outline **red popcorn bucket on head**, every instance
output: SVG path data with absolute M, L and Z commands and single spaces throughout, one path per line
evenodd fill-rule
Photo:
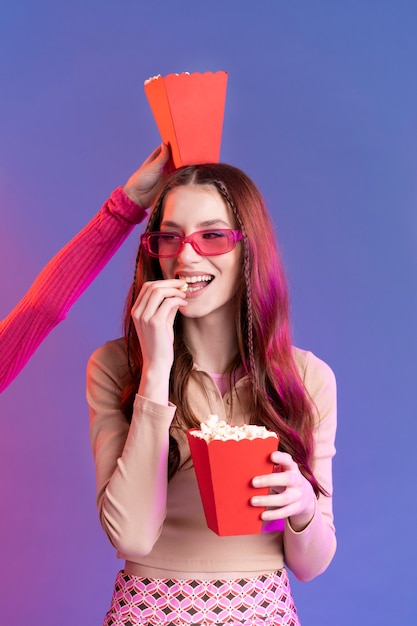
M 228 72 L 220 71 L 218 72 L 170 74 L 164 77 L 156 76 L 145 81 L 144 88 L 154 117 L 163 141 L 170 144 L 173 161 L 176 168 L 186 165 L 215 162 L 219 161 Z
M 279 439 L 272 437 L 223 441 L 215 440 L 208 442 L 192 434 L 196 429 L 192 429 L 187 435 L 205 515 L 208 527 L 220 536 L 233 535 L 256 534 L 261 532 L 263 523 L 260 515 L 265 509 L 261 507 L 255 507 L 250 504 L 250 499 L 256 495 L 267 495 L 270 489 L 252 487 L 252 478 L 273 472 L 273 464 L 270 459 L 272 452 L 278 449 Z

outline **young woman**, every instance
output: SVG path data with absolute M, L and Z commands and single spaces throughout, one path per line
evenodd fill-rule
M 112 602 L 104 626 L 183 624 L 246 624 L 250 625 L 299 624 L 285 567 L 289 567 L 298 579 L 307 581 L 327 569 L 336 547 L 332 508 L 332 462 L 336 425 L 336 389 L 332 369 L 312 354 L 290 346 L 287 287 L 270 220 L 258 189 L 243 172 L 227 164 L 188 166 L 177 170 L 167 183 L 151 213 L 146 233 L 142 235 L 133 285 L 127 303 L 125 339 L 110 341 L 94 353 L 89 362 L 87 392 L 91 417 L 91 434 L 98 490 L 97 502 L 102 526 L 125 564 L 117 578 Z M 269 495 L 253 497 L 252 506 L 268 508 L 260 514 L 264 522 L 262 534 L 220 537 L 207 528 L 187 444 L 186 431 L 204 421 L 210 413 L 238 426 L 245 423 L 264 425 L 280 434 L 280 448 L 271 455 L 271 462 L 281 470 L 253 478 L 254 487 L 269 486 Z M 284 530 L 277 530 L 277 520 L 285 520 Z
M 4 390 L 14 379 L 52 329 L 65 318 L 72 305 L 96 277 L 120 246 L 137 223 L 141 222 L 146 216 L 146 210 L 152 203 L 164 178 L 162 170 L 169 157 L 169 148 L 163 145 L 153 152 L 143 164 L 129 179 L 125 186 L 115 189 L 99 212 L 44 268 L 26 294 L 6 318 L 0 322 L 0 393 Z

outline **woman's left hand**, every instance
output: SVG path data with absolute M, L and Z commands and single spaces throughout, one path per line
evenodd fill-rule
M 271 460 L 277 469 L 270 474 L 255 477 L 252 482 L 253 487 L 269 487 L 270 493 L 266 495 L 254 496 L 251 500 L 252 506 L 268 507 L 260 516 L 265 522 L 279 519 L 290 518 L 291 527 L 296 531 L 302 531 L 311 520 L 314 514 L 316 497 L 310 483 L 301 473 L 297 464 L 288 453 L 277 451 L 272 453 Z

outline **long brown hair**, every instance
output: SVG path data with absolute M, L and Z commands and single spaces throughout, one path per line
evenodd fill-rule
M 260 192 L 248 176 L 236 167 L 217 163 L 182 167 L 174 172 L 161 193 L 149 217 L 147 232 L 159 230 L 166 196 L 172 189 L 185 185 L 212 185 L 229 207 L 242 233 L 243 267 L 236 295 L 236 327 L 239 353 L 237 358 L 230 366 L 230 373 L 242 365 L 248 376 L 252 389 L 251 423 L 263 425 L 280 435 L 280 449 L 291 454 L 305 477 L 310 481 L 316 494 L 325 493 L 315 478 L 310 466 L 313 453 L 313 404 L 306 391 L 295 364 L 290 336 L 288 289 L 283 265 L 277 250 L 273 228 Z M 183 339 L 181 315 L 177 315 L 174 327 L 174 359 L 170 379 L 170 399 L 178 408 L 171 428 L 169 462 L 169 478 L 177 471 L 180 461 L 177 442 L 172 434 L 175 428 L 189 429 L 199 425 L 199 420 L 193 414 L 187 401 L 187 383 L 193 368 L 193 358 Z M 139 247 L 133 283 L 126 302 L 125 321 L 125 334 L 131 379 L 122 392 L 122 407 L 127 419 L 131 419 L 134 398 L 139 385 L 142 367 L 142 356 L 139 341 L 131 320 L 131 308 L 144 282 L 163 278 L 158 259 L 146 256 Z

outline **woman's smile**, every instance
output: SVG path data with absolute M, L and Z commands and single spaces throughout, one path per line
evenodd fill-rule
M 209 274 L 188 275 L 184 274 L 179 274 L 175 277 L 181 280 L 184 280 L 186 284 L 183 290 L 187 295 L 188 298 L 192 293 L 195 293 L 204 289 L 214 280 L 214 276 Z

